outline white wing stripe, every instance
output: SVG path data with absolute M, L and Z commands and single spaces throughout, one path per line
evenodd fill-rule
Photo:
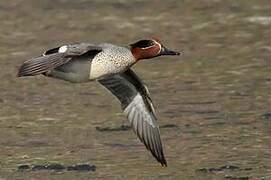
M 145 121 L 154 128 L 157 126 L 152 122 L 153 121 L 148 120 L 153 118 L 149 116 L 151 115 L 147 112 L 146 111 L 147 108 L 146 108 L 143 100 L 141 95 L 138 93 L 133 99 L 129 105 L 124 109 L 124 112 L 129 115 L 131 113 L 132 109 L 137 109 L 138 112 L 141 112 L 141 114 L 143 117 L 142 119 Z

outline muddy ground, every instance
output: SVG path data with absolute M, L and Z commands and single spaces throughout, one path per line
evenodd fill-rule
M 271 179 L 271 66 L 271 4 L 269 0 L 205 0 L 199 1 L 177 0 L 119 0 L 115 1 L 105 0 L 0 0 L 0 7 L 0 141 L 0 179 L 71 179 L 174 179 Z M 117 100 L 96 83 L 74 84 L 41 76 L 25 78 L 16 78 L 17 70 L 23 61 L 41 54 L 45 49 L 69 42 L 108 42 L 125 45 L 142 38 L 151 36 L 158 37 L 164 44 L 173 49 L 184 51 L 181 57 L 162 57 L 137 63 L 134 68 L 148 86 L 157 110 L 160 126 L 172 125 L 161 130 L 168 167 L 163 169 L 146 150 L 129 128 L 125 130 L 99 131 L 104 128 L 110 129 L 121 126 L 124 121 L 126 127 L 128 123 L 120 112 L 120 107 Z M 96 171 L 70 171 L 66 169 L 58 170 L 17 170 L 24 165 L 45 165 L 51 163 L 59 164 L 67 167 L 82 164 L 95 165 Z

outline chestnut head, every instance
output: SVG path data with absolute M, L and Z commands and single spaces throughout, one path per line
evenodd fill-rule
M 178 52 L 170 50 L 160 43 L 160 41 L 155 39 L 144 39 L 132 44 L 130 44 L 131 50 L 132 53 L 137 60 L 144 59 L 148 59 L 164 55 L 174 56 L 176 55 L 180 55 L 180 52 Z

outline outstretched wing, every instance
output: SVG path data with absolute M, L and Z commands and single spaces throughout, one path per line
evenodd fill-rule
M 42 56 L 28 60 L 23 63 L 19 69 L 18 76 L 32 76 L 44 73 L 48 71 L 58 67 L 68 62 L 74 58 L 76 57 L 85 56 L 93 57 L 93 56 L 102 51 L 101 47 L 95 46 L 91 44 L 81 43 L 82 44 L 78 44 L 66 45 L 51 49 L 44 52 L 43 56 Z
M 124 112 L 127 116 L 132 126 L 134 131 L 142 142 L 144 143 L 146 147 L 163 167 L 168 165 L 164 156 L 162 144 L 161 140 L 160 135 L 159 127 L 156 121 L 157 120 L 155 114 L 149 93 L 146 87 L 132 70 L 129 69 L 124 73 L 106 77 L 102 79 L 98 80 L 101 84 L 117 97 L 121 103 L 122 108 Z

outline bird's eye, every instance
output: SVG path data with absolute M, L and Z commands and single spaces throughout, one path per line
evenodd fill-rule
M 141 40 L 139 41 L 134 44 L 132 44 L 133 47 L 146 48 L 154 45 L 155 43 L 153 41 L 149 40 Z

